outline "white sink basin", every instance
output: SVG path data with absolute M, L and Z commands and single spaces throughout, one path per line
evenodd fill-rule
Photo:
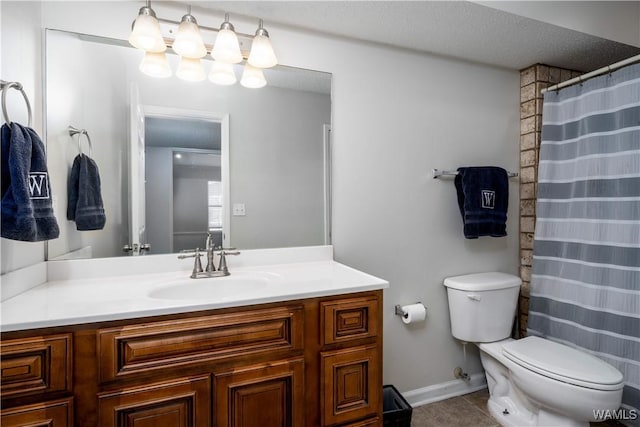
M 272 273 L 261 273 L 257 272 L 244 274 L 240 273 L 222 277 L 192 279 L 188 278 L 175 280 L 166 285 L 156 288 L 149 292 L 148 296 L 157 299 L 188 300 L 210 300 L 222 301 L 253 293 L 264 289 L 271 282 L 280 276 Z

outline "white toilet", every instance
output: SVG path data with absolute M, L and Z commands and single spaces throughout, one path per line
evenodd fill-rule
M 623 387 L 623 376 L 617 369 L 602 360 L 584 352 L 561 344 L 537 337 L 527 337 L 516 341 L 510 338 L 521 281 L 518 277 L 503 273 L 491 272 L 451 277 L 443 280 L 447 289 L 451 321 L 452 335 L 461 341 L 476 343 L 480 349 L 481 361 L 485 371 L 490 395 L 488 406 L 490 413 L 504 426 L 588 426 L 590 421 L 596 421 L 594 410 L 616 410 L 620 407 Z

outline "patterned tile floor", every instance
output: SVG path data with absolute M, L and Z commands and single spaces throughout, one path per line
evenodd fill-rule
M 486 407 L 486 402 L 489 396 L 487 388 L 480 391 L 457 397 L 413 408 L 411 427 L 488 427 L 499 426 L 499 423 L 490 416 Z
M 488 390 L 485 389 L 480 391 L 457 397 L 413 408 L 411 427 L 500 427 L 499 423 L 491 417 L 487 410 L 486 403 L 489 397 Z M 614 421 L 610 421 L 599 423 L 592 423 L 591 427 L 624 427 L 623 425 Z

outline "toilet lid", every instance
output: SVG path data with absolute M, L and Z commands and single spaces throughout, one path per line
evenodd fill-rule
M 523 367 L 543 375 L 568 383 L 589 388 L 605 390 L 613 390 L 622 387 L 623 375 L 614 367 L 600 359 L 583 351 L 539 337 L 531 336 L 503 344 L 502 350 L 505 357 Z

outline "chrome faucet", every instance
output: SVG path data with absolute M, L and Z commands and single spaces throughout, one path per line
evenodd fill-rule
M 219 264 L 216 272 L 214 260 L 214 255 L 216 251 L 213 243 L 211 234 L 208 232 L 205 245 L 205 250 L 207 257 L 207 264 L 203 271 L 201 260 L 202 253 L 200 247 L 193 250 L 184 250 L 182 254 L 177 257 L 180 259 L 195 257 L 194 266 L 190 278 L 194 279 L 212 277 L 221 277 L 230 275 L 230 273 L 226 261 L 226 255 L 239 255 L 240 251 L 235 251 L 235 248 L 218 248 Z

